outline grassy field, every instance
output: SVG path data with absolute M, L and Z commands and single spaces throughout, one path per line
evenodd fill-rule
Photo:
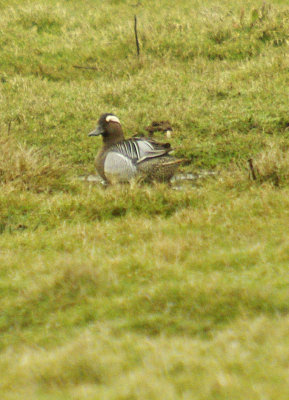
M 289 400 L 289 141 L 289 6 L 286 0 L 264 2 L 249 0 L 202 1 L 72 0 L 0 0 L 0 351 L 0 400 L 160 400 L 277 400 Z M 104 188 L 77 178 L 94 173 L 93 159 L 102 141 L 86 137 L 102 112 L 113 112 L 120 118 L 127 136 L 140 133 L 154 120 L 169 120 L 174 128 L 172 142 L 176 156 L 188 158 L 183 172 L 216 171 L 216 176 L 186 184 L 181 191 L 167 185 L 127 185 Z M 137 17 L 141 54 L 137 58 L 133 27 L 135 13 Z M 257 178 L 252 180 L 248 165 L 251 157 Z M 167 140 L 160 132 L 156 139 Z

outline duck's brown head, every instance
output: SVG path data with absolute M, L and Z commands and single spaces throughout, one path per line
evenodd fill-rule
M 88 136 L 95 136 L 102 135 L 104 143 L 110 145 L 117 143 L 124 140 L 124 136 L 122 128 L 118 117 L 111 113 L 102 114 L 98 121 L 97 127 L 94 131 L 90 132 Z

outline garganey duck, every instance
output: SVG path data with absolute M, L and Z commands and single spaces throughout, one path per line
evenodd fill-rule
M 121 124 L 118 118 L 113 114 L 107 113 L 100 116 L 96 129 L 87 136 L 95 136 L 102 135 L 103 145 L 96 157 L 95 162 L 96 170 L 106 183 L 127 182 L 135 178 L 147 181 L 168 181 L 171 179 L 179 165 L 183 160 L 177 159 L 169 154 L 172 150 L 170 143 L 160 143 L 148 138 L 136 137 L 125 139 Z

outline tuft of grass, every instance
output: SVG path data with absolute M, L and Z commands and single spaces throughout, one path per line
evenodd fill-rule
M 67 177 L 67 168 L 56 157 L 50 156 L 44 156 L 39 149 L 28 147 L 17 142 L 8 136 L 2 136 L 0 139 L 0 184 L 9 186 L 10 189 L 26 190 L 33 191 L 38 193 L 43 192 L 51 192 L 57 190 L 63 190 L 68 188 Z
M 240 185 L 261 184 L 270 184 L 274 187 L 279 187 L 277 188 L 288 186 L 289 182 L 289 163 L 288 146 L 287 141 L 281 140 L 277 141 L 267 140 L 263 150 L 259 152 L 252 158 L 248 160 L 243 160 L 239 163 L 232 164 L 230 169 L 227 170 L 223 175 L 223 181 L 232 186 Z
M 288 144 L 284 142 L 281 146 L 276 144 L 275 142 L 271 142 L 265 150 L 260 153 L 257 157 L 255 161 L 256 172 L 256 176 L 257 182 L 262 183 L 268 182 L 272 184 L 277 187 L 288 185 L 289 181 L 289 161 Z

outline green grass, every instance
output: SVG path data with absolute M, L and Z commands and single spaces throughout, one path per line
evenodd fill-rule
M 285 0 L 265 4 L 261 1 L 180 1 L 174 4 L 168 1 L 50 1 L 36 0 L 0 2 L 0 351 L 0 400 L 29 399 L 33 400 L 100 399 L 116 400 L 211 399 L 287 400 L 289 395 L 288 367 L 289 307 L 288 277 L 289 175 L 289 99 L 288 78 L 289 8 Z M 93 160 L 101 142 L 87 137 L 102 112 L 114 112 L 119 116 L 127 136 L 140 133 L 154 120 L 169 120 L 174 128 L 172 142 L 176 156 L 189 159 L 184 172 L 216 170 L 217 176 L 184 185 L 182 191 L 166 185 L 126 185 L 105 188 L 79 180 L 79 175 L 94 174 Z M 136 56 L 133 27 L 135 13 L 138 17 L 141 56 Z M 252 180 L 247 161 L 253 159 L 256 179 Z M 73 66 L 88 66 L 96 69 L 80 69 Z M 155 135 L 160 140 L 167 140 L 160 134 Z

